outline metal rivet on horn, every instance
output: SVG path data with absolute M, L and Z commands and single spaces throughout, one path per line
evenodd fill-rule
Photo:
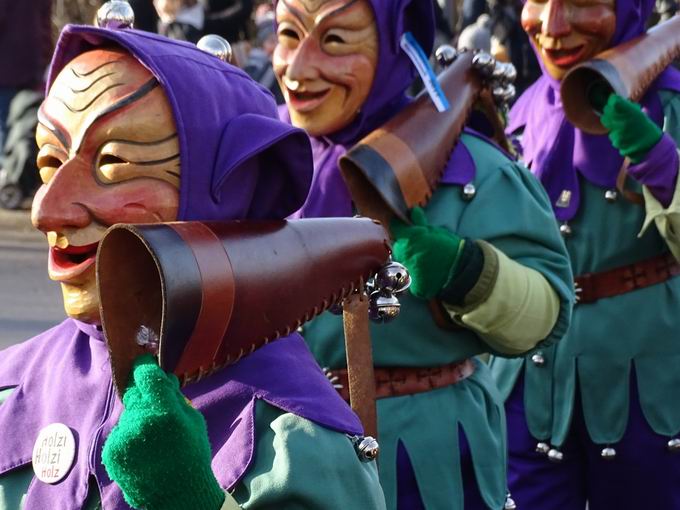
M 101 28 L 116 29 L 133 28 L 135 18 L 133 9 L 127 1 L 123 0 L 110 0 L 102 5 L 98 10 L 96 14 L 96 25 Z
M 209 34 L 204 36 L 197 42 L 196 46 L 203 51 L 212 55 L 227 63 L 231 62 L 233 52 L 230 43 L 224 38 L 215 34 Z

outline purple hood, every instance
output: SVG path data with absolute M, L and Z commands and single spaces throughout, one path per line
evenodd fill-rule
M 559 94 L 559 82 L 550 77 L 538 55 L 544 74 L 520 97 L 511 110 L 508 134 L 523 132 L 521 142 L 524 161 L 540 179 L 548 192 L 557 218 L 564 222 L 574 217 L 578 211 L 580 202 L 579 175 L 598 187 L 613 188 L 624 159 L 611 144 L 607 135 L 590 135 L 576 128 L 566 119 Z M 645 25 L 654 5 L 654 0 L 616 0 L 616 29 L 610 46 L 615 46 L 644 33 Z M 657 124 L 662 125 L 663 113 L 658 93 L 661 88 L 680 92 L 680 72 L 668 67 L 658 78 L 641 101 L 644 110 Z M 571 191 L 571 201 L 567 207 L 560 207 L 556 205 L 563 190 Z
M 180 207 L 177 217 L 181 220 L 277 219 L 286 217 L 304 202 L 311 178 L 311 153 L 304 132 L 279 121 L 275 104 L 270 93 L 237 68 L 223 62 L 190 44 L 135 30 L 109 30 L 86 26 L 69 25 L 62 31 L 48 77 L 48 89 L 62 68 L 77 55 L 91 49 L 113 42 L 126 49 L 153 73 L 160 83 L 172 107 L 179 135 L 181 167 Z

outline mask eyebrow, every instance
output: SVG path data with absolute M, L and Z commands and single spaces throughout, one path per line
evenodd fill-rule
M 95 116 L 88 124 L 85 129 L 81 131 L 79 139 L 76 141 L 75 146 L 76 153 L 78 153 L 83 140 L 95 123 L 103 117 L 115 111 L 125 107 L 139 100 L 145 96 L 158 86 L 159 86 L 159 83 L 155 77 L 149 80 L 133 93 L 104 109 Z
M 304 26 L 306 26 L 306 23 L 304 21 L 304 15 L 297 9 L 291 5 L 285 0 L 281 0 L 282 2 L 286 7 L 289 12 Z
M 319 24 L 325 21 L 330 18 L 342 13 L 351 7 L 359 1 L 357 0 L 352 0 L 344 5 L 326 14 L 315 23 Z
M 47 116 L 43 110 L 43 106 L 42 104 L 38 111 L 37 115 L 39 123 L 53 134 L 59 141 L 68 152 L 71 144 L 70 136 L 66 133 L 60 128 L 55 125 Z

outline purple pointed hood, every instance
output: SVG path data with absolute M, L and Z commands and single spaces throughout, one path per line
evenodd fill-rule
M 550 77 L 537 54 L 544 74 L 519 99 L 510 111 L 509 133 L 523 131 L 521 143 L 524 161 L 541 180 L 549 195 L 557 218 L 564 222 L 574 217 L 578 211 L 580 202 L 579 174 L 594 185 L 604 188 L 613 188 L 624 159 L 611 144 L 607 135 L 590 135 L 576 128 L 566 119 L 559 94 L 559 82 Z M 654 7 L 654 0 L 616 0 L 616 29 L 610 46 L 615 46 L 644 33 L 646 22 Z M 663 121 L 663 111 L 658 95 L 658 90 L 667 89 L 680 92 L 680 72 L 668 67 L 659 77 L 640 101 L 646 113 L 660 126 Z M 571 200 L 566 207 L 557 206 L 561 193 L 566 190 L 571 192 Z
M 48 89 L 62 68 L 77 55 L 93 48 L 114 43 L 129 51 L 156 77 L 169 99 L 177 126 L 180 146 L 181 172 L 179 220 L 282 219 L 300 207 L 305 199 L 311 179 L 311 151 L 304 132 L 279 121 L 275 105 L 270 93 L 250 79 L 245 73 L 190 44 L 135 30 L 109 30 L 86 26 L 70 26 L 64 29 L 57 44 L 48 79 Z

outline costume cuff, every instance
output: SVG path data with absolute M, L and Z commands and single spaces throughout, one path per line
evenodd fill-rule
M 466 297 L 477 284 L 484 267 L 484 254 L 479 244 L 469 239 L 465 239 L 456 262 L 451 270 L 444 288 L 439 293 L 437 298 L 445 302 L 458 306 L 464 306 Z
M 486 253 L 491 251 L 496 264 L 495 277 L 485 284 L 490 287 L 477 295 L 469 294 L 470 301 L 467 306 L 459 307 L 443 303 L 453 320 L 476 332 L 495 352 L 511 355 L 518 355 L 530 350 L 549 335 L 556 323 L 560 313 L 560 299 L 544 276 L 537 271 L 517 263 L 489 244 L 479 242 L 485 252 L 485 261 L 492 256 Z M 485 278 L 485 269 L 480 280 Z
M 637 181 L 648 188 L 651 193 L 664 207 L 668 207 L 671 202 L 675 190 L 678 173 L 678 151 L 675 142 L 669 135 L 664 133 L 659 142 L 652 148 L 643 161 L 628 168 L 628 173 Z
M 225 492 L 225 500 L 223 504 L 220 508 L 219 510 L 242 510 L 242 507 L 240 507 L 234 498 L 227 492 Z
M 639 236 L 640 237 L 644 234 L 653 221 L 654 222 L 660 234 L 665 240 L 670 250 L 678 261 L 680 258 L 680 183 L 676 183 L 670 204 L 666 207 L 655 197 L 653 193 L 647 186 L 643 186 L 643 193 L 645 201 L 646 215 L 644 223 Z M 680 158 L 676 149 L 676 173 Z

